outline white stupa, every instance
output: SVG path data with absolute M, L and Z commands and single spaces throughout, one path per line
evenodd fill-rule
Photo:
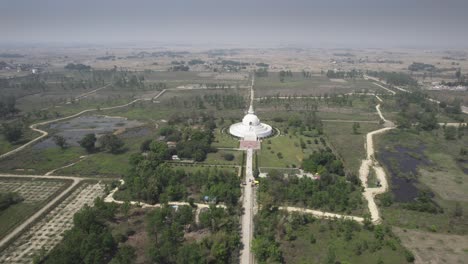
M 247 140 L 256 140 L 262 138 L 268 137 L 272 132 L 272 127 L 269 125 L 260 122 L 259 118 L 254 114 L 252 103 L 249 108 L 248 113 L 244 117 L 241 122 L 231 125 L 229 131 L 231 135 Z

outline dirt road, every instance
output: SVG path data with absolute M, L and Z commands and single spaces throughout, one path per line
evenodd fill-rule
M 308 209 L 297 207 L 292 207 L 288 206 L 286 207 L 279 207 L 279 210 L 284 210 L 290 212 L 297 212 L 311 214 L 319 218 L 325 218 L 332 219 L 336 218 L 341 219 L 348 219 L 356 221 L 360 223 L 364 222 L 364 218 L 362 217 L 347 215 L 338 214 L 332 213 L 316 210 Z

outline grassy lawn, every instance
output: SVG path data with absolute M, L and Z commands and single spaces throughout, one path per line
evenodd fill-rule
M 366 138 L 366 134 L 371 131 L 381 128 L 380 124 L 366 123 L 360 123 L 359 134 L 354 134 L 352 129 L 353 123 L 324 122 L 324 132 L 329 142 L 342 158 L 344 162 L 345 168 L 354 172 L 357 173 L 361 164 L 361 161 L 365 158 L 366 154 L 364 146 Z
M 190 173 L 198 171 L 204 171 L 209 169 L 213 169 L 213 167 L 205 166 L 201 164 L 184 164 L 170 163 L 170 166 L 175 169 L 180 169 Z M 221 170 L 238 174 L 238 168 L 233 166 L 220 166 L 214 167 L 218 170 Z
M 224 127 L 225 130 L 223 134 L 221 131 L 224 128 L 216 128 L 214 131 L 214 139 L 212 143 L 213 148 L 214 147 L 221 148 L 238 148 L 239 146 L 239 140 L 235 138 L 228 134 L 227 135 L 229 127 Z
M 282 135 L 269 139 L 263 140 L 262 144 L 261 149 L 258 153 L 258 157 L 259 167 L 289 167 L 294 165 L 298 167 L 300 166 L 304 156 L 303 152 L 300 146 L 300 141 L 298 136 Z M 278 157 L 278 153 L 282 153 L 282 157 Z
M 228 165 L 240 165 L 242 161 L 242 151 L 228 150 L 219 150 L 215 153 L 208 153 L 206 160 L 202 163 L 208 164 L 219 165 L 217 164 Z M 226 160 L 224 157 L 225 154 L 230 154 L 234 155 L 234 160 L 230 161 Z

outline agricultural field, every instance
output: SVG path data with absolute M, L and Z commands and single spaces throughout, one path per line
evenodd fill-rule
M 47 203 L 50 200 L 63 191 L 70 183 L 70 182 L 62 180 L 38 179 L 16 178 L 0 178 L 0 193 L 6 193 L 10 192 L 17 193 L 22 198 L 21 202 L 11 205 L 0 212 L 0 239 L 4 236 L 16 226 L 21 223 Z
M 64 232 L 72 228 L 74 214 L 80 210 L 86 204 L 93 205 L 94 199 L 104 194 L 104 187 L 102 184 L 90 183 L 83 183 L 64 200 L 50 212 L 44 218 L 33 224 L 33 226 L 15 240 L 6 248 L 2 252 L 0 256 L 0 262 L 9 263 L 31 263 L 35 258 L 45 254 L 61 242 Z

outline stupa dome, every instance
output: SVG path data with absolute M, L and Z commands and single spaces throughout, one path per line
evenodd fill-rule
M 230 134 L 240 138 L 244 139 L 247 137 L 250 141 L 252 138 L 255 140 L 259 138 L 263 138 L 271 135 L 272 131 L 272 127 L 266 124 L 260 122 L 259 118 L 255 115 L 252 104 L 250 106 L 248 112 L 244 117 L 241 122 L 231 125 L 229 130 Z

